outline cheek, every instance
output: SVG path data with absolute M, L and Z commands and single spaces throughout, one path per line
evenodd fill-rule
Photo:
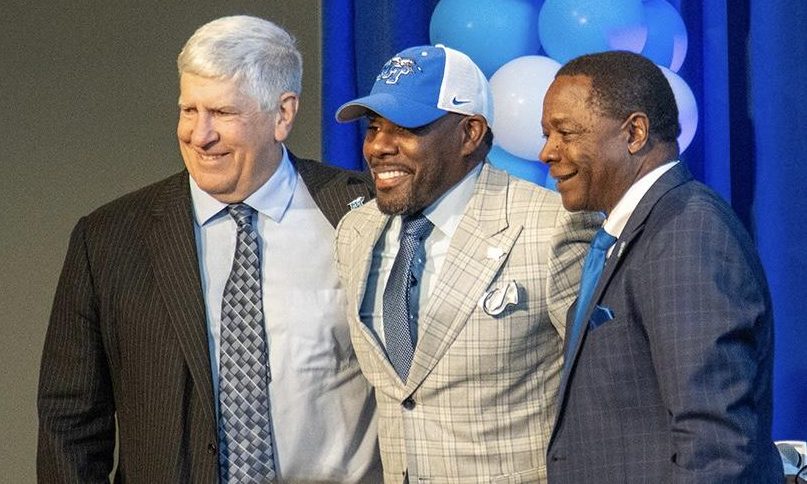
M 186 120 L 180 119 L 177 124 L 177 127 L 176 131 L 178 139 L 184 142 L 189 142 L 191 133 L 190 125 L 191 126 L 190 122 Z

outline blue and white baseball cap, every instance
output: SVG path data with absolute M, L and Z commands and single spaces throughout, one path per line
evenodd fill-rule
M 377 78 L 369 95 L 344 104 L 337 110 L 336 119 L 340 122 L 348 122 L 366 115 L 372 111 L 398 125 L 408 128 L 420 127 L 430 123 L 450 112 L 468 115 L 478 114 L 484 117 L 490 126 L 493 121 L 492 94 L 487 80 L 482 72 L 468 56 L 461 52 L 439 44 L 435 46 L 418 46 L 405 49 L 386 62 Z

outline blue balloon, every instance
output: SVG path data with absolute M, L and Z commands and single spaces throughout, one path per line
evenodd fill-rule
M 527 160 L 513 155 L 497 145 L 494 145 L 488 155 L 488 159 L 493 166 L 508 172 L 511 175 L 534 183 L 540 185 L 544 185 L 547 180 L 551 178 L 547 176 L 548 168 L 543 162 Z
M 644 6 L 648 32 L 646 43 L 641 53 L 657 64 L 668 68 L 674 72 L 679 70 L 685 58 L 688 45 L 686 26 L 681 16 L 674 6 L 664 0 L 645 0 Z
M 433 12 L 430 24 L 430 40 L 432 44 L 442 44 L 464 52 L 475 62 L 487 77 L 491 76 L 497 69 L 507 62 L 517 57 L 538 54 L 541 48 L 538 33 L 538 15 L 544 0 L 440 0 Z
M 562 64 L 573 58 L 584 54 L 612 50 L 626 50 L 639 53 L 645 44 L 647 33 L 642 0 L 546 0 L 539 14 L 539 37 L 544 49 L 548 55 Z

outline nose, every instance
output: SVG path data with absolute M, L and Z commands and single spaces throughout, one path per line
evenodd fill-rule
M 547 137 L 542 148 L 539 153 L 539 159 L 543 162 L 548 164 L 559 159 L 558 154 L 557 143 L 550 143 L 551 139 Z
M 218 134 L 214 125 L 212 116 L 203 112 L 199 112 L 196 116 L 192 125 L 191 142 L 193 145 L 201 148 L 205 148 L 218 140 Z
M 395 136 L 393 130 L 389 130 L 381 128 L 373 130 L 372 128 L 367 131 L 363 146 L 364 154 L 367 159 L 376 158 L 381 158 L 385 156 L 392 155 L 397 152 L 397 145 L 395 142 Z

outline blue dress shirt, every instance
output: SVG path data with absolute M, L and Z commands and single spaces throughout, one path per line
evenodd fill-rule
M 338 280 L 332 253 L 333 228 L 319 209 L 291 163 L 284 146 L 282 160 L 272 177 L 243 202 L 257 210 L 257 222 L 253 221 L 260 235 L 264 313 L 271 374 L 269 390 L 277 469 L 281 480 L 298 482 L 357 482 L 377 459 L 374 396 L 360 371 L 351 346 L 345 311 L 345 296 Z M 195 231 L 206 311 L 214 396 L 218 391 L 219 335 L 222 295 L 232 264 L 236 241 L 236 224 L 223 208 L 227 206 L 200 189 L 191 178 L 191 191 L 195 222 Z

